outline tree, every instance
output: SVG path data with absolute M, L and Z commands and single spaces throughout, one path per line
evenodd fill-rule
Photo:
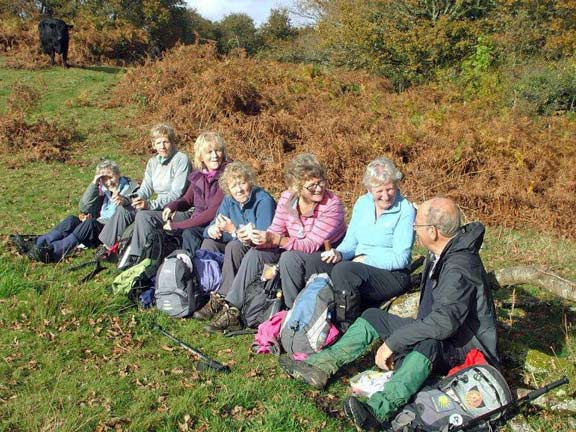
M 318 17 L 317 27 L 323 44 L 331 54 L 332 62 L 337 65 L 365 69 L 389 77 L 398 89 L 433 78 L 438 69 L 456 64 L 472 51 L 485 23 L 484 18 L 492 8 L 494 0 L 300 0 L 298 4 L 311 15 Z
M 267 45 L 272 45 L 278 41 L 283 41 L 293 39 L 297 34 L 296 29 L 292 26 L 288 10 L 284 8 L 272 9 L 269 17 L 267 21 L 263 23 L 259 30 L 262 38 Z
M 235 13 L 228 15 L 220 21 L 218 27 L 220 32 L 220 36 L 218 45 L 221 52 L 227 53 L 234 49 L 240 48 L 246 50 L 248 54 L 254 53 L 261 45 L 261 41 L 257 34 L 254 22 L 251 17 L 243 13 Z

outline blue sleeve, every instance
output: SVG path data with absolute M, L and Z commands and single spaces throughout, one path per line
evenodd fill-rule
M 415 236 L 413 225 L 415 218 L 415 209 L 410 203 L 402 208 L 399 220 L 394 230 L 392 248 L 383 250 L 379 253 L 366 256 L 364 263 L 381 269 L 392 270 L 404 269 L 409 266 L 411 259 L 411 252 Z
M 276 203 L 270 195 L 266 194 L 264 198 L 257 203 L 255 214 L 255 220 L 254 224 L 256 229 L 265 231 L 271 225 L 275 211 L 276 207 Z
M 362 217 L 361 216 L 361 211 L 359 199 L 354 206 L 351 219 L 346 232 L 345 236 L 343 240 L 338 246 L 336 250 L 340 252 L 342 255 L 343 260 L 351 260 L 354 258 L 358 242 L 356 235 L 357 226 Z

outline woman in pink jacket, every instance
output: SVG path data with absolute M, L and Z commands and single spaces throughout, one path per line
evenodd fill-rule
M 237 231 L 238 239 L 253 246 L 244 258 L 228 294 L 225 299 L 218 296 L 211 296 L 210 304 L 213 320 L 205 329 L 209 331 L 230 331 L 242 328 L 239 309 L 244 298 L 244 290 L 252 281 L 261 276 L 264 264 L 279 263 L 281 280 L 289 277 L 281 270 L 293 267 L 288 261 L 296 260 L 302 254 L 318 255 L 318 261 L 325 241 L 335 244 L 343 238 L 346 230 L 343 206 L 339 198 L 327 189 L 325 169 L 314 155 L 304 153 L 296 156 L 285 169 L 285 181 L 288 189 L 282 193 L 271 226 L 265 231 L 259 231 L 247 226 Z

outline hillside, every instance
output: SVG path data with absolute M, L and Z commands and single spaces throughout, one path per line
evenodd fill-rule
M 409 199 L 418 202 L 439 194 L 452 197 L 460 203 L 468 218 L 513 228 L 532 228 L 576 239 L 576 229 L 571 220 L 571 209 L 576 208 L 576 172 L 571 168 L 576 157 L 576 121 L 565 117 L 527 117 L 513 111 L 491 110 L 462 101 L 448 88 L 418 87 L 399 94 L 394 92 L 387 80 L 364 73 L 325 69 L 315 66 L 262 62 L 239 56 L 220 58 L 210 46 L 180 46 L 168 54 L 162 62 L 137 67 L 129 71 L 114 92 L 113 106 L 137 103 L 143 111 L 127 124 L 139 130 L 140 138 L 130 145 L 132 151 L 147 152 L 144 135 L 151 119 L 170 121 L 175 125 L 185 146 L 190 146 L 199 132 L 208 129 L 220 131 L 228 141 L 232 157 L 253 162 L 259 169 L 263 185 L 276 192 L 282 188 L 282 163 L 298 152 L 307 151 L 317 154 L 327 165 L 331 187 L 341 195 L 349 207 L 362 190 L 361 177 L 365 165 L 376 156 L 384 155 L 394 159 L 406 176 L 401 188 Z
M 206 46 L 178 47 L 160 62 L 129 69 L 94 66 L 68 69 L 54 68 L 30 71 L 9 69 L 0 58 L 0 169 L 5 201 L 0 214 L 0 430 L 15 431 L 325 431 L 352 431 L 351 425 L 342 417 L 340 400 L 349 393 L 348 381 L 357 371 L 372 366 L 372 354 L 343 372 L 326 391 L 318 392 L 283 376 L 273 356 L 254 355 L 249 348 L 253 337 L 209 336 L 195 320 L 171 320 L 153 310 L 135 310 L 124 297 L 115 297 L 106 289 L 115 274 L 107 270 L 85 285 L 77 282 L 89 269 L 71 272 L 69 268 L 92 258 L 93 251 L 83 251 L 59 265 L 41 265 L 16 255 L 5 239 L 12 232 L 34 233 L 44 231 L 68 214 L 76 213 L 78 197 L 93 176 L 93 166 L 102 157 L 117 159 L 127 174 L 140 179 L 150 150 L 147 129 L 158 120 L 170 120 L 176 127 L 186 151 L 200 132 L 211 128 L 224 134 L 234 159 L 250 160 L 259 170 L 259 182 L 277 196 L 282 187 L 282 166 L 297 151 L 314 151 L 327 165 L 331 187 L 344 199 L 348 207 L 363 190 L 360 180 L 366 162 L 381 153 L 394 159 L 406 175 L 401 190 L 414 202 L 443 192 L 462 203 L 468 219 L 479 219 L 489 225 L 481 257 L 489 270 L 520 264 L 540 264 L 566 278 L 576 280 L 576 232 L 569 219 L 574 207 L 574 120 L 567 117 L 526 118 L 514 112 L 495 112 L 462 102 L 449 88 L 419 87 L 397 95 L 386 80 L 366 74 L 257 61 L 236 56 L 221 58 Z M 575 397 L 575 304 L 557 299 L 530 285 L 496 291 L 500 344 L 506 376 L 513 388 L 537 387 L 568 374 L 572 384 L 550 394 L 549 403 L 525 409 L 516 421 L 535 431 L 571 431 L 576 427 L 570 407 Z M 152 329 L 155 322 L 201 351 L 231 367 L 229 375 L 195 370 L 196 360 Z

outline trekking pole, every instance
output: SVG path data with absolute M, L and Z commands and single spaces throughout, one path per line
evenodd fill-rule
M 498 422 L 507 420 L 515 416 L 521 406 L 536 399 L 546 393 L 556 388 L 569 382 L 568 378 L 565 376 L 560 379 L 549 384 L 541 388 L 534 390 L 522 397 L 510 403 L 495 409 L 469 421 L 461 425 L 450 428 L 450 432 L 457 431 L 464 431 L 477 426 L 485 422 Z M 497 418 L 491 420 L 490 418 L 500 413 L 504 414 Z
M 193 348 L 189 345 L 168 332 L 163 329 L 162 327 L 155 323 L 152 323 L 152 328 L 156 330 L 160 333 L 179 345 L 179 346 L 188 351 L 194 355 L 200 358 L 201 364 L 206 366 L 217 371 L 226 373 L 230 372 L 230 368 L 212 359 L 206 355 L 199 351 Z

